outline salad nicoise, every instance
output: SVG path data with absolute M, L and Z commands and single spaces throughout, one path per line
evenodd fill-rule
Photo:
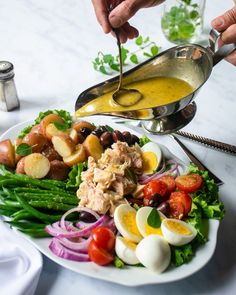
M 0 142 L 0 213 L 11 226 L 30 236 L 40 238 L 49 237 L 49 247 L 54 254 L 62 258 L 82 262 L 93 262 L 99 265 L 108 265 L 113 263 L 116 267 L 125 267 L 125 265 L 143 266 L 160 274 L 171 265 L 179 266 L 190 261 L 199 245 L 208 241 L 203 226 L 203 219 L 223 219 L 225 209 L 219 199 L 217 186 L 206 171 L 201 171 L 191 164 L 186 169 L 180 161 L 167 157 L 161 145 L 153 142 L 145 136 L 139 137 L 127 131 L 114 130 L 109 126 L 98 126 L 86 121 L 73 122 L 69 113 L 63 110 L 54 110 L 40 113 L 33 124 L 23 130 L 13 144 L 9 138 Z

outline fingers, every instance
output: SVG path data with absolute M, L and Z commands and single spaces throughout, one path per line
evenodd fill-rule
M 125 43 L 128 39 L 132 39 L 137 37 L 139 34 L 139 33 L 137 29 L 133 27 L 127 22 L 121 27 L 118 30 L 120 41 L 121 43 Z M 114 37 L 116 37 L 115 33 L 113 31 L 111 32 Z
M 111 32 L 111 26 L 108 19 L 108 13 L 107 4 L 106 0 L 92 0 L 93 5 L 95 10 L 96 17 L 98 21 L 102 27 L 103 31 L 107 34 L 107 33 Z
M 112 27 L 116 28 L 120 27 L 126 23 L 132 16 L 134 16 L 137 11 L 141 8 L 147 7 L 151 7 L 159 4 L 163 2 L 165 0 L 123 0 L 121 3 L 112 10 L 109 16 L 109 20 Z
M 222 40 L 225 44 L 236 43 L 236 21 L 235 24 L 232 25 L 228 28 L 222 33 L 221 38 Z
M 222 32 L 226 30 L 227 28 L 236 23 L 236 5 L 235 7 L 227 11 L 227 12 L 220 16 L 214 19 L 211 24 L 213 28 L 217 30 L 218 32 Z

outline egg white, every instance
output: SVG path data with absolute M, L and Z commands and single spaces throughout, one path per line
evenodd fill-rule
M 138 264 L 139 262 L 135 252 L 136 250 L 137 244 L 134 243 L 125 239 L 125 238 L 118 236 L 116 238 L 115 249 L 116 255 L 123 261 L 128 264 L 133 265 Z
M 197 233 L 196 229 L 191 225 L 183 221 L 175 219 L 166 219 L 162 221 L 161 228 L 164 238 L 166 239 L 169 244 L 176 246 L 181 246 L 187 244 L 193 240 L 196 237 Z M 178 226 L 180 226 L 186 229 L 186 233 L 184 234 L 178 233 Z M 176 226 L 177 231 L 171 228 L 168 224 L 170 221 L 177 225 Z M 189 230 L 189 234 L 188 232 Z
M 171 257 L 171 252 L 170 247 L 166 240 L 160 236 L 155 234 L 146 237 L 139 243 L 136 249 L 136 255 L 139 260 L 144 266 L 153 271 L 160 273 L 162 272 L 169 266 Z
M 141 148 L 142 152 L 143 160 L 144 162 L 148 161 L 149 164 L 149 168 L 147 172 L 144 168 L 144 173 L 151 174 L 153 171 L 158 169 L 162 160 L 162 152 L 160 148 L 157 143 L 151 142 L 149 142 L 146 144 Z M 148 156 L 148 153 L 151 153 L 151 155 L 149 154 Z M 153 158 L 154 157 L 156 158 Z

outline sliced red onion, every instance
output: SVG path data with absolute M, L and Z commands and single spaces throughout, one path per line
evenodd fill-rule
M 140 176 L 139 181 L 139 182 L 142 181 L 148 180 L 148 181 L 152 180 L 153 176 L 154 178 L 156 174 L 157 175 L 161 174 L 165 171 L 166 167 L 166 165 L 164 161 L 161 168 L 157 173 L 153 174 L 149 175 L 150 174 L 144 174 Z
M 50 243 L 49 247 L 52 252 L 59 257 L 66 259 L 75 261 L 86 262 L 90 261 L 88 254 L 81 253 L 75 252 L 63 246 L 58 239 L 54 238 L 53 238 L 51 243 Z
M 146 184 L 150 181 L 152 180 L 156 180 L 162 177 L 163 176 L 169 175 L 176 171 L 178 167 L 178 163 L 174 160 L 168 160 L 165 164 L 172 165 L 174 166 L 169 170 L 165 172 L 160 174 L 160 172 L 158 172 L 149 177 L 145 179 L 141 179 L 140 177 L 139 182 L 141 184 Z
M 90 237 L 86 240 L 84 240 L 79 242 L 75 242 L 71 241 L 66 238 L 60 238 L 58 239 L 62 245 L 71 250 L 77 251 L 83 253 L 87 253 L 88 248 L 90 241 L 91 243 L 92 237 Z
M 105 215 L 101 216 L 96 222 L 89 226 L 80 230 L 72 232 L 62 233 L 60 231 L 58 235 L 58 232 L 56 236 L 60 238 L 72 238 L 88 236 L 94 228 L 95 228 L 101 225 L 105 222 L 106 222 L 109 217 Z M 55 236 L 54 234 L 53 236 Z
M 85 211 L 91 214 L 92 215 L 98 220 L 100 217 L 96 212 L 91 209 L 90 209 L 86 207 L 75 207 L 77 208 L 73 208 L 69 210 L 63 215 L 61 219 L 60 224 L 63 229 L 66 229 L 65 220 L 68 215 L 74 212 L 78 212 Z

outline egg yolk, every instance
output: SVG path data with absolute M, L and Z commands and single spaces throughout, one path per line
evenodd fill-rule
M 125 212 L 122 217 L 122 224 L 124 224 L 126 228 L 129 232 L 138 236 L 141 237 L 141 235 L 136 224 L 136 212 L 131 212 L 127 211 L 129 212 Z
M 153 172 L 156 168 L 158 164 L 158 160 L 156 154 L 150 151 L 146 151 L 148 152 L 143 152 L 142 156 L 143 158 L 143 173 L 150 174 L 148 173 L 153 173 Z
M 162 228 L 156 228 L 149 226 L 146 222 L 145 227 L 145 231 L 147 235 L 156 234 L 163 236 L 161 229 Z
M 166 225 L 168 229 L 175 233 L 185 235 L 191 235 L 192 233 L 190 229 L 183 225 L 177 222 L 171 220 L 167 220 L 169 221 L 166 221 L 165 225 Z
M 126 239 L 123 239 L 123 241 L 125 245 L 133 250 L 135 250 L 137 246 L 135 243 Z

